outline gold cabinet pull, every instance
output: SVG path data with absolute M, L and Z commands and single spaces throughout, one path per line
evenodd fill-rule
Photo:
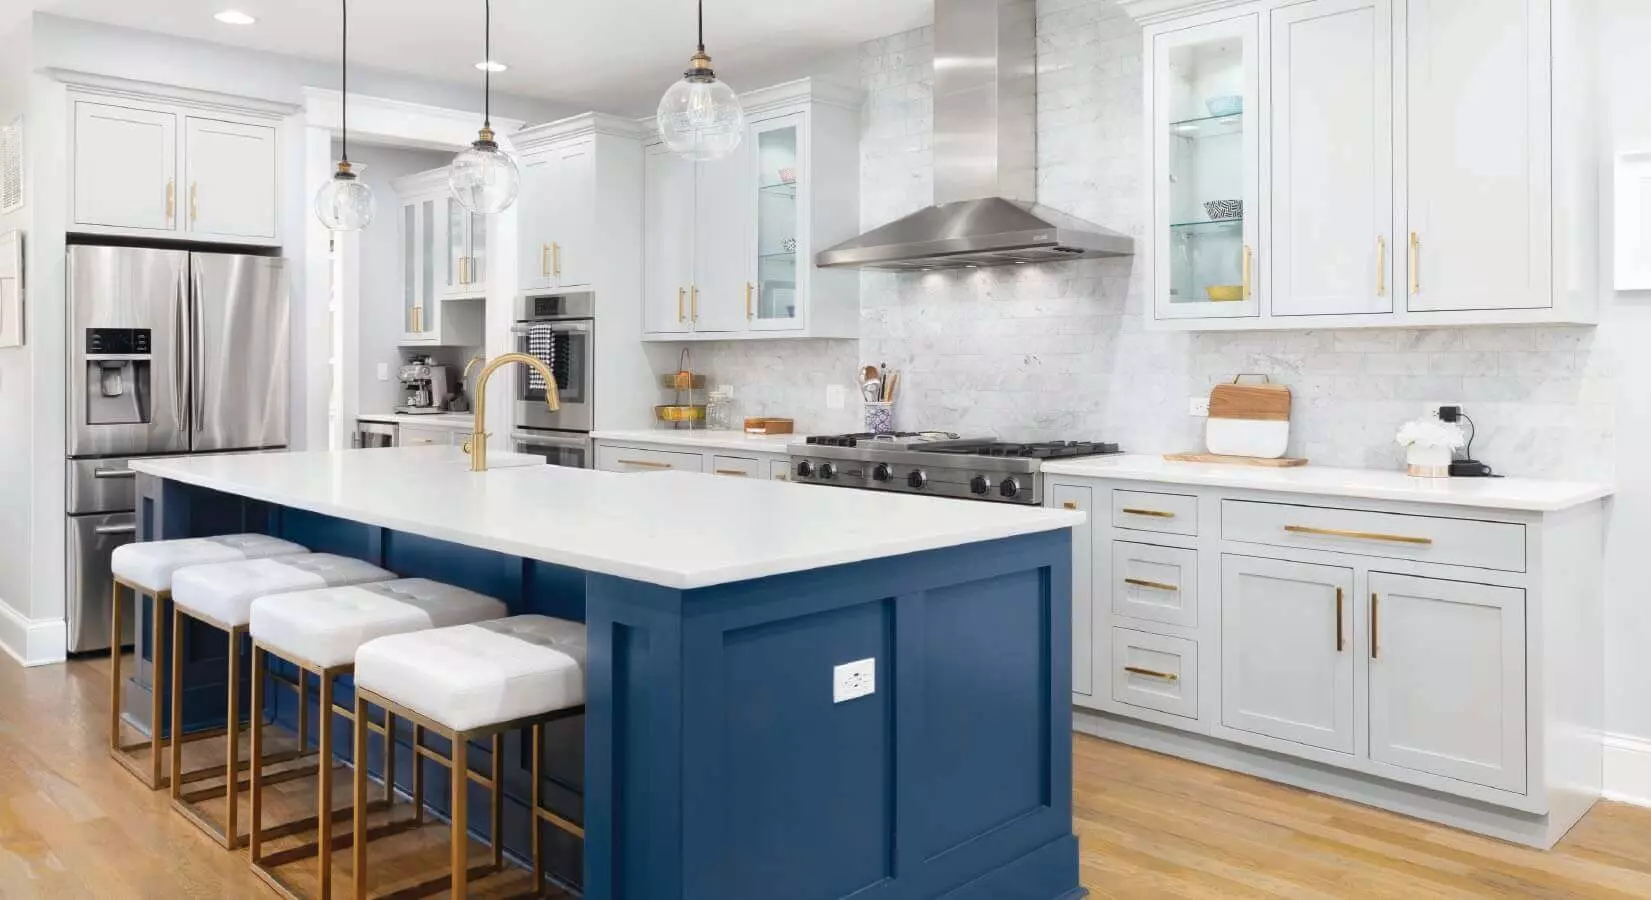
M 1376 278 L 1376 296 L 1386 296 L 1386 280 L 1385 275 L 1387 248 L 1385 236 L 1377 236 L 1377 250 L 1378 254 Z
M 551 246 L 552 254 L 552 274 L 560 278 L 561 273 L 560 252 L 560 245 L 556 242 L 552 242 Z
M 1371 609 L 1370 620 L 1371 624 L 1370 653 L 1371 660 L 1377 659 L 1379 655 L 1379 598 L 1376 592 L 1371 593 Z
M 1242 250 L 1242 280 L 1243 296 L 1247 301 L 1252 295 L 1252 278 L 1253 260 L 1251 247 L 1246 244 Z
M 1434 543 L 1432 538 L 1334 529 L 1295 525 L 1285 525 L 1284 531 L 1294 534 L 1337 537 L 1364 540 L 1370 540 L 1419 545 L 1430 545 Z
M 668 464 L 643 460 L 619 459 L 617 462 L 621 465 L 652 469 L 668 469 L 672 467 Z
M 1414 295 L 1420 293 L 1419 260 L 1419 252 L 1420 242 L 1418 232 L 1411 231 L 1409 237 L 1409 279 L 1410 293 Z
M 190 222 L 192 226 L 198 219 L 198 185 L 193 181 L 190 186 Z
M 690 317 L 692 321 L 697 322 L 698 318 L 698 300 L 699 292 L 696 284 L 690 288 Z
M 169 177 L 166 187 L 165 197 L 166 207 L 166 219 L 169 226 L 172 224 L 175 218 L 175 180 Z
M 746 309 L 747 319 L 750 320 L 754 317 L 752 306 L 753 285 L 748 281 L 744 288 L 744 296 Z
M 548 276 L 551 274 L 550 267 L 550 244 L 541 244 L 541 276 Z
M 1123 508 L 1121 511 L 1126 514 L 1162 518 L 1174 518 L 1176 513 L 1165 511 L 1137 508 Z
M 1067 510 L 1078 510 L 1078 502 L 1069 500 L 1064 502 L 1063 500 L 1062 507 Z
M 686 288 L 679 287 L 678 292 L 678 319 L 680 323 L 686 321 L 685 306 Z
M 413 318 L 414 326 L 413 331 L 416 333 L 421 333 L 424 331 L 423 322 L 423 306 L 416 306 L 413 310 Z
M 714 474 L 718 475 L 740 477 L 747 477 L 749 473 L 742 470 L 734 469 L 715 469 Z
M 1174 673 L 1169 673 L 1133 666 L 1124 666 L 1123 670 L 1128 673 L 1159 679 L 1171 682 L 1175 682 L 1179 680 L 1179 676 Z
M 1140 587 L 1163 591 L 1178 592 L 1179 586 L 1165 583 L 1141 579 L 1127 577 L 1123 579 L 1125 584 Z
M 1342 652 L 1344 648 L 1344 637 L 1343 606 L 1344 592 L 1341 587 L 1337 587 L 1335 592 L 1336 600 L 1336 612 L 1335 627 L 1336 631 L 1335 646 L 1337 653 Z

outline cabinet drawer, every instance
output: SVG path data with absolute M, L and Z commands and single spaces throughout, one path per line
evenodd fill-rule
M 1188 495 L 1113 490 L 1112 495 L 1112 520 L 1114 527 L 1186 535 L 1197 535 L 1197 497 Z
M 767 461 L 767 467 L 768 477 L 772 480 L 785 481 L 789 481 L 791 476 L 791 471 L 789 461 L 785 459 L 776 459 Z
M 1198 718 L 1198 696 L 1197 645 L 1192 641 L 1114 627 L 1112 631 L 1112 696 L 1114 701 L 1193 719 Z
M 599 446 L 597 450 L 597 468 L 602 471 L 621 472 L 636 472 L 659 471 L 673 469 L 696 472 L 701 471 L 703 458 L 700 454 L 634 448 L 630 447 Z
M 1198 607 L 1197 576 L 1197 551 L 1115 540 L 1112 553 L 1112 611 L 1117 615 L 1187 627 L 1196 627 Z
M 757 459 L 717 455 L 712 457 L 711 473 L 720 476 L 757 478 L 761 476 L 760 463 Z
M 1520 572 L 1526 569 L 1524 525 L 1517 524 L 1246 501 L 1227 500 L 1222 503 L 1222 537 L 1227 540 L 1290 547 L 1303 547 L 1362 555 Z
M 454 435 L 459 433 L 449 429 L 425 426 L 414 426 L 402 424 L 399 428 L 398 441 L 400 446 L 427 446 L 432 445 L 449 446 L 455 443 Z

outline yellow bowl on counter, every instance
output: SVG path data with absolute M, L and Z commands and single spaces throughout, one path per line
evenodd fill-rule
M 1205 289 L 1210 301 L 1225 302 L 1240 301 L 1244 299 L 1244 285 L 1210 285 Z
M 660 405 L 655 407 L 656 417 L 659 421 L 670 422 L 680 422 L 701 421 L 705 420 L 706 410 L 705 405 Z

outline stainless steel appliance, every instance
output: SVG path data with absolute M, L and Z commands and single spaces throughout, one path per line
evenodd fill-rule
M 561 409 L 553 412 L 547 408 L 544 389 L 526 369 L 517 373 L 517 425 L 522 428 L 589 433 L 594 427 L 594 355 L 595 339 L 594 294 L 582 293 L 522 297 L 519 303 L 519 314 L 512 328 L 518 351 L 538 357 L 555 373 Z
M 393 423 L 358 420 L 352 445 L 357 448 L 385 448 L 399 446 L 399 426 Z
M 450 367 L 436 364 L 428 357 L 412 361 L 400 367 L 399 376 L 405 393 L 403 405 L 397 407 L 396 412 L 409 415 L 437 414 L 449 410 L 449 399 L 458 380 L 455 371 Z
M 524 429 L 515 429 L 511 435 L 514 452 L 542 456 L 548 464 L 576 468 L 594 468 L 594 454 L 593 441 L 588 433 Z
M 66 495 L 68 648 L 73 653 L 109 647 L 110 553 L 135 534 L 135 480 L 126 463 L 130 457 L 282 448 L 288 443 L 290 326 L 283 259 L 141 248 L 74 245 L 68 249 L 69 393 Z
M 1117 444 L 1073 441 L 1019 443 L 982 439 L 958 439 L 956 434 L 930 432 L 877 436 L 869 434 L 814 436 L 788 447 L 794 481 L 807 483 L 1029 505 L 1041 505 L 1044 496 L 1041 472 L 1042 460 L 1121 453 Z

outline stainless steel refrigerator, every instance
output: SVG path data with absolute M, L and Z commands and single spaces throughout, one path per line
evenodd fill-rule
M 135 537 L 135 474 L 126 466 L 129 458 L 281 448 L 288 442 L 290 398 L 290 318 L 284 262 L 281 258 L 141 248 L 76 245 L 68 249 L 69 390 L 66 517 L 68 650 L 75 653 L 110 647 L 110 553 Z

